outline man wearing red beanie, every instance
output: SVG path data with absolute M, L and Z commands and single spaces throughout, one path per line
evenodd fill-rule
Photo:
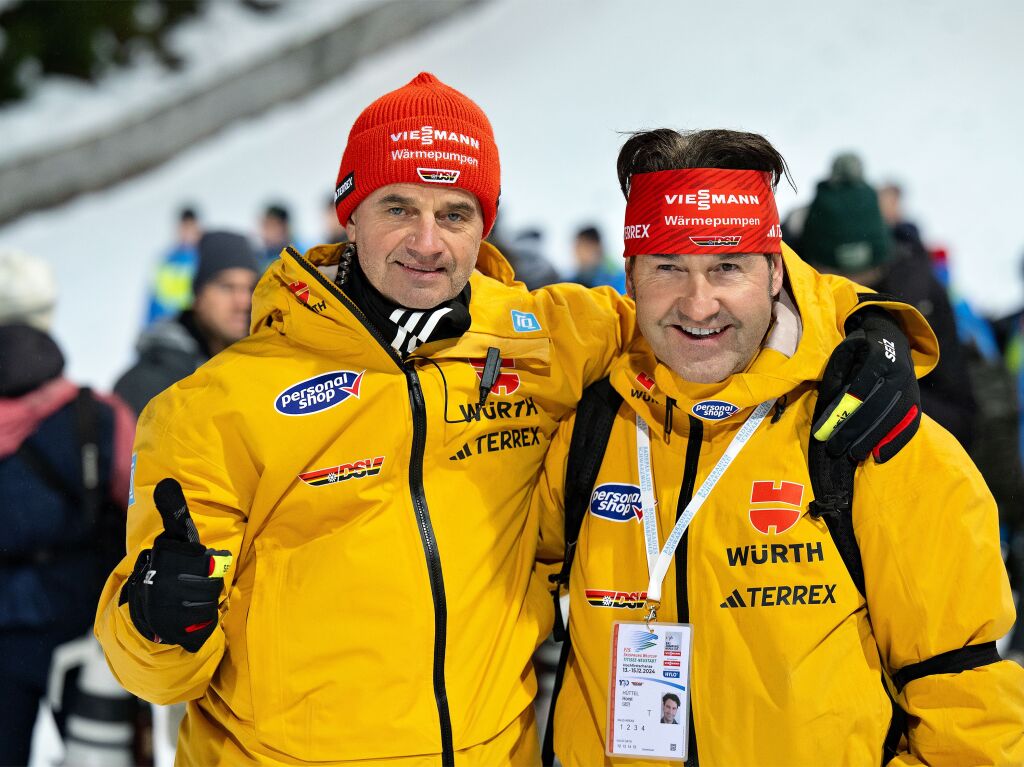
M 635 333 L 632 303 L 611 291 L 563 284 L 528 294 L 498 251 L 482 239 L 494 224 L 500 188 L 499 158 L 489 122 L 476 103 L 425 72 L 367 107 L 352 128 L 337 180 L 336 206 L 351 243 L 284 252 L 255 288 L 252 333 L 153 401 L 139 420 L 126 556 L 107 582 L 97 616 L 97 631 L 113 671 L 128 690 L 157 703 L 189 700 L 179 742 L 179 765 L 530 765 L 540 760 L 532 704 L 537 685 L 529 659 L 553 624 L 548 584 L 533 574 L 539 522 L 528 506 L 553 430 Z M 837 434 L 848 448 L 852 429 L 873 433 L 872 445 L 890 430 L 882 418 L 858 419 L 873 401 L 902 395 L 909 359 L 895 366 L 861 366 L 854 387 L 882 387 Z

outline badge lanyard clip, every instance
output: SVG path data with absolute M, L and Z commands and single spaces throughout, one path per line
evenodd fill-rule
M 657 610 L 660 604 L 649 599 L 645 601 L 644 609 L 648 611 L 643 619 L 649 631 L 651 630 L 650 624 L 657 621 Z

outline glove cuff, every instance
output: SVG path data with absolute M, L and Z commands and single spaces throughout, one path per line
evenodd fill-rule
M 867 321 L 871 320 L 872 324 L 883 322 L 892 327 L 900 330 L 901 335 L 902 331 L 899 323 L 890 312 L 879 306 L 872 304 L 855 310 L 847 318 L 844 324 L 844 329 L 847 335 L 863 327 Z M 871 294 L 867 296 L 862 296 L 862 300 L 882 301 L 899 300 L 884 294 Z
M 137 631 L 145 638 L 150 641 L 154 641 L 155 634 L 144 617 L 142 589 L 140 585 L 149 569 L 151 560 L 151 550 L 147 549 L 140 552 L 130 577 L 122 587 L 119 597 L 118 606 L 128 603 L 130 617 Z

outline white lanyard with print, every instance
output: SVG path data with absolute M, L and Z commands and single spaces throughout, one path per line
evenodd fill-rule
M 637 444 L 637 455 L 640 484 L 644 534 L 648 561 L 649 581 L 645 607 L 648 611 L 645 620 L 649 623 L 656 619 L 656 611 L 660 605 L 662 584 L 683 534 L 727 469 L 746 445 L 756 430 L 775 405 L 774 398 L 757 406 L 731 441 L 725 452 L 687 505 L 659 553 L 649 431 L 649 427 L 640 414 L 636 414 Z
M 644 534 L 649 573 L 646 607 L 648 612 L 643 622 L 617 621 L 613 624 L 605 750 L 608 756 L 684 760 L 687 756 L 690 698 L 690 677 L 693 643 L 693 627 L 689 624 L 654 623 L 661 596 L 662 583 L 683 534 L 720 479 L 775 404 L 773 399 L 756 407 L 686 507 L 659 552 L 649 429 L 641 415 L 636 415 L 638 468 Z

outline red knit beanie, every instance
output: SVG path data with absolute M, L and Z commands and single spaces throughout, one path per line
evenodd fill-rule
M 475 195 L 482 208 L 484 237 L 490 232 L 496 215 L 500 190 L 500 169 L 498 153 L 489 121 L 478 105 L 461 93 L 443 83 L 430 73 L 423 72 L 403 87 L 386 94 L 364 109 L 352 126 L 337 178 L 335 201 L 339 221 L 346 226 L 353 211 L 363 199 L 380 187 L 396 183 L 426 183 L 461 188 Z

